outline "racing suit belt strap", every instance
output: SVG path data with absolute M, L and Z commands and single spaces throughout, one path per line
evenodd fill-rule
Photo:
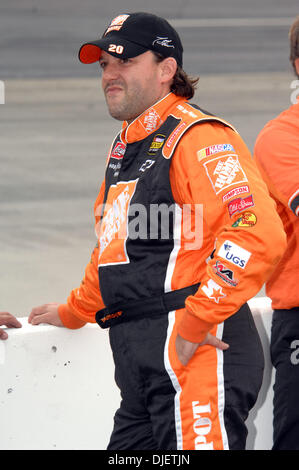
M 120 322 L 132 320 L 137 317 L 139 318 L 147 316 L 166 314 L 171 311 L 183 308 L 185 307 L 185 300 L 188 296 L 196 294 L 194 293 L 199 289 L 200 282 L 191 286 L 146 298 L 130 301 L 125 304 L 121 302 L 102 309 L 96 313 L 95 318 L 97 323 L 103 328 L 107 328 Z

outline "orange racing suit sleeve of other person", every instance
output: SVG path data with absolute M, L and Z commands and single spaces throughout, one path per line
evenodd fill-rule
M 202 266 L 197 272 L 198 278 L 191 281 L 201 283 L 196 293 L 186 299 L 184 313 L 178 331 L 183 338 L 195 343 L 201 343 L 208 332 L 215 324 L 219 324 L 238 311 L 243 304 L 258 293 L 282 256 L 286 246 L 286 238 L 282 223 L 276 211 L 276 206 L 265 185 L 247 147 L 237 132 L 222 124 L 214 121 L 192 126 L 181 139 L 174 153 L 170 169 L 170 180 L 175 201 L 182 209 L 187 204 L 194 208 L 197 204 L 202 206 L 203 228 L 203 242 L 202 249 L 192 254 L 189 265 L 195 264 L 195 256 L 203 258 Z M 204 248 L 207 244 L 213 254 L 209 260 Z M 188 258 L 188 251 L 182 257 Z
M 67 303 L 59 305 L 58 311 L 60 319 L 65 327 L 73 329 L 79 328 L 83 326 L 88 322 L 95 323 L 95 313 L 99 310 L 105 307 L 99 290 L 98 267 L 98 263 L 99 249 L 97 244 L 93 251 L 90 261 L 86 267 L 84 277 L 79 287 L 72 290 L 67 300 Z M 94 206 L 95 222 L 96 233 L 98 230 L 101 217 L 101 206 L 103 202 L 105 187 L 104 181 Z
M 299 137 L 298 131 L 299 127 L 296 123 L 299 118 L 298 103 L 289 111 L 285 112 L 275 120 L 269 122 L 259 135 L 256 142 L 254 152 L 256 161 L 262 175 L 267 184 L 271 194 L 286 207 L 288 207 L 297 216 L 299 216 Z M 290 111 L 296 110 L 298 112 L 292 116 L 294 120 L 294 124 L 292 127 Z M 285 126 L 283 119 L 289 115 L 290 122 Z

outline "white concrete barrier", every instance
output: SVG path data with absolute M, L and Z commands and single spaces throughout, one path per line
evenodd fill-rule
M 96 325 L 87 325 L 79 330 L 71 330 L 44 325 L 32 326 L 27 323 L 27 318 L 21 318 L 22 329 L 8 329 L 9 338 L 5 341 L 0 341 L 0 450 L 28 449 L 26 450 L 105 449 L 109 439 L 113 424 L 113 415 L 119 404 L 119 392 L 114 382 L 114 368 L 107 330 L 102 330 Z M 271 450 L 272 440 L 272 388 L 273 374 L 269 357 L 269 336 L 272 313 L 269 298 L 253 298 L 250 303 L 262 341 L 265 353 L 266 365 L 263 387 L 258 401 L 247 421 L 249 431 L 247 449 L 252 450 Z
M 251 411 L 247 421 L 248 430 L 247 447 L 248 450 L 271 450 L 272 446 L 273 430 L 272 422 L 273 404 L 273 388 L 275 373 L 270 360 L 270 339 L 272 316 L 271 302 L 269 298 L 265 297 L 257 297 L 252 299 L 248 302 L 252 311 L 253 315 L 261 340 L 264 352 L 265 364 L 263 383 L 256 405 Z

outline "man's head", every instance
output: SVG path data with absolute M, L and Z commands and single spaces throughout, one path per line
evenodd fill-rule
M 87 64 L 99 61 L 102 71 L 102 84 L 110 114 L 117 119 L 131 121 L 171 91 L 180 96 L 190 99 L 193 95 L 197 81 L 188 77 L 182 68 L 182 60 L 183 48 L 178 34 L 170 24 L 164 19 L 148 13 L 121 14 L 113 20 L 105 31 L 101 39 L 84 44 L 80 49 L 79 54 L 80 61 Z
M 181 41 L 178 34 L 172 26 L 164 19 L 149 13 L 137 12 L 139 13 L 122 14 L 113 19 L 103 34 L 102 38 L 83 45 L 79 52 L 79 58 L 84 63 L 91 63 L 99 60 L 103 50 L 116 57 L 122 59 L 128 59 L 139 55 L 149 50 L 159 53 L 164 57 L 174 57 L 177 62 L 178 66 L 182 67 L 183 55 L 183 49 Z
M 291 27 L 289 32 L 290 46 L 290 60 L 297 76 L 299 79 L 299 16 L 297 16 Z
M 116 119 L 130 122 L 170 92 L 170 88 L 177 66 L 175 59 L 171 57 L 166 58 L 160 62 L 157 61 L 151 50 L 134 57 L 127 59 L 120 59 L 115 57 L 104 51 L 102 51 L 99 61 L 102 72 L 102 85 L 110 115 Z

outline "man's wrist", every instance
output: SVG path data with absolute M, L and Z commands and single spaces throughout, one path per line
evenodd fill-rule
M 201 343 L 206 337 L 207 333 L 211 330 L 214 325 L 201 319 L 186 309 L 185 309 L 184 313 L 180 322 L 178 326 L 178 334 L 183 338 L 191 342 L 196 343 Z
M 74 315 L 73 314 L 70 310 L 67 304 L 60 304 L 58 307 L 58 314 L 60 318 L 60 319 L 65 327 L 71 329 L 77 329 L 82 327 L 87 323 Z

